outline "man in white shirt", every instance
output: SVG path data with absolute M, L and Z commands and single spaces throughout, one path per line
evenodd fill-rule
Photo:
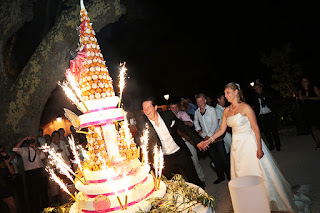
M 193 131 L 180 120 L 169 110 L 158 113 L 157 110 L 158 106 L 155 104 L 155 100 L 151 97 L 144 100 L 142 104 L 144 115 L 137 121 L 137 131 L 135 135 L 135 141 L 139 147 L 141 143 L 140 139 L 146 124 L 149 124 L 149 151 L 148 155 L 149 161 L 153 166 L 153 151 L 156 144 L 162 148 L 164 155 L 164 167 L 163 174 L 167 179 L 171 179 L 174 173 L 181 173 L 187 181 L 195 184 L 201 187 L 204 186 L 197 175 L 195 168 L 191 159 L 191 154 L 187 146 L 178 133 L 178 130 L 184 133 L 192 139 L 195 143 L 199 143 L 203 140 Z
M 195 129 L 198 133 L 204 140 L 208 140 L 219 128 L 218 123 L 216 112 L 214 108 L 206 104 L 206 96 L 201 93 L 196 96 L 196 100 L 198 107 L 195 113 L 194 123 Z M 214 184 L 219 184 L 220 182 L 225 180 L 225 173 L 229 181 L 230 179 L 230 166 L 226 153 L 223 140 L 220 141 L 210 146 L 210 147 L 207 151 L 210 158 L 213 162 L 216 168 L 218 179 L 214 181 Z M 201 144 L 197 144 L 198 148 L 200 149 Z
M 267 92 L 263 90 L 263 84 L 257 79 L 254 86 L 254 89 L 257 95 L 256 96 L 254 100 L 254 111 L 255 111 L 259 126 L 262 131 L 269 146 L 269 150 L 271 151 L 276 147 L 276 151 L 281 151 L 281 144 L 278 132 L 277 122 L 277 118 L 275 112 L 274 113 L 275 108 L 273 103 L 273 99 L 272 94 Z
M 25 173 L 27 193 L 28 193 L 28 200 L 27 204 L 29 207 L 29 212 L 42 212 L 43 208 L 47 207 L 48 203 L 48 196 L 47 192 L 48 186 L 47 180 L 46 173 L 44 169 L 44 165 L 42 161 L 45 157 L 44 153 L 40 151 L 37 147 L 38 147 L 37 141 L 35 135 L 30 137 L 26 137 L 16 144 L 12 150 L 21 156 L 23 162 Z M 28 143 L 26 147 L 22 147 L 24 142 Z

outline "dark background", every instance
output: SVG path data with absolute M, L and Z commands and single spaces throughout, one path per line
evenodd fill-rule
M 272 82 L 272 71 L 260 62 L 261 53 L 270 53 L 272 48 L 281 49 L 285 44 L 291 43 L 294 53 L 294 63 L 299 63 L 306 74 L 312 75 L 316 80 L 319 67 L 319 16 L 318 7 L 305 1 L 289 0 L 229 1 L 205 1 L 140 0 L 122 1 L 127 9 L 126 15 L 122 16 L 118 22 L 108 25 L 97 33 L 97 38 L 114 83 L 116 94 L 118 94 L 118 85 L 119 63 L 126 61 L 128 78 L 127 83 L 123 96 L 123 102 L 127 110 L 139 110 L 142 98 L 153 95 L 159 100 L 159 104 L 168 103 L 163 99 L 163 94 L 170 94 L 170 100 L 178 100 L 189 97 L 193 100 L 195 93 L 202 92 L 213 97 L 219 92 L 223 91 L 225 84 L 233 81 L 240 84 L 249 101 L 253 93 L 249 83 L 258 78 L 263 79 L 267 88 Z M 18 54 L 18 66 L 23 67 L 41 40 L 40 37 L 52 27 L 56 16 L 65 6 L 58 0 L 52 0 L 52 6 L 50 11 L 43 9 L 44 0 L 35 1 L 34 18 L 23 27 L 18 33 L 19 38 L 16 47 Z M 43 113 L 42 125 L 46 123 L 53 116 L 63 113 L 62 107 L 73 108 L 59 87 L 52 94 Z M 43 24 L 43 17 L 51 17 L 51 25 Z

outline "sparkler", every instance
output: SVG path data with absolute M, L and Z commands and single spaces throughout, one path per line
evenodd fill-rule
M 76 201 L 76 199 L 71 193 L 68 189 L 65 183 L 62 181 L 60 179 L 54 172 L 52 169 L 48 168 L 46 168 L 46 171 L 50 174 L 50 178 L 56 182 L 60 187 L 60 188 L 68 194 Z
M 160 146 L 159 148 L 159 150 L 157 145 L 155 145 L 154 150 L 154 166 L 156 179 L 156 183 L 155 185 L 156 189 L 159 189 L 160 185 L 160 183 L 162 172 L 164 165 L 164 161 L 163 152 Z
M 143 136 L 140 138 L 141 142 L 142 161 L 142 166 L 145 162 L 145 164 L 148 164 L 148 143 L 149 137 L 148 139 L 149 135 L 149 127 L 147 123 L 143 132 Z
M 66 82 L 60 83 L 62 82 L 58 82 L 58 86 L 59 84 L 63 89 L 68 98 L 76 105 L 79 110 L 83 113 L 87 112 L 87 110 L 85 110 L 82 106 L 84 105 L 78 101 L 78 99 L 72 90 L 67 84 Z
M 89 111 L 87 107 L 81 97 L 81 91 L 77 85 L 76 81 L 74 77 L 70 72 L 66 77 L 73 90 L 75 91 L 75 94 L 81 102 L 86 110 L 87 111 Z
M 125 85 L 125 80 L 127 68 L 125 66 L 126 62 L 122 63 L 120 63 L 121 69 L 120 67 L 119 81 L 120 97 L 118 107 L 119 108 L 121 104 L 122 96 Z
M 48 158 L 50 159 L 49 163 L 52 165 L 56 166 L 56 167 L 61 174 L 66 175 L 73 183 L 74 181 L 70 175 L 70 173 L 76 177 L 78 179 L 84 184 L 86 184 L 86 183 L 82 181 L 80 177 L 74 173 L 72 169 L 66 164 L 59 153 L 56 153 L 56 151 L 54 149 L 47 145 L 45 145 L 40 148 L 43 150 L 43 151 L 48 153 L 49 154 Z
M 69 144 L 74 157 L 74 163 L 76 163 L 81 171 L 82 171 L 82 167 L 78 152 L 77 152 L 74 139 L 72 134 L 68 139 L 69 139 Z

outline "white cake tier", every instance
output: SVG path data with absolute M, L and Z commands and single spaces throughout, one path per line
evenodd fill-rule
M 94 171 L 85 170 L 84 175 L 88 183 L 86 186 L 82 182 L 78 181 L 75 184 L 76 189 L 83 193 L 89 197 L 94 197 L 98 195 L 103 195 L 107 196 L 116 194 L 114 192 L 122 193 L 125 189 L 125 187 L 129 187 L 129 189 L 133 188 L 138 185 L 146 182 L 146 178 L 150 170 L 150 166 L 145 164 L 143 167 L 138 159 L 134 159 L 127 164 L 119 165 L 116 170 L 112 167 L 104 170 Z
M 78 201 L 74 203 L 70 209 L 70 213 L 96 213 L 109 212 L 120 213 L 118 212 L 125 213 L 133 213 L 141 209 L 143 211 L 149 211 L 151 207 L 150 201 L 146 201 L 150 198 L 157 197 L 163 197 L 166 192 L 166 186 L 161 180 L 159 190 L 155 190 L 153 177 L 149 174 L 145 183 L 138 185 L 132 190 L 128 191 L 127 193 L 123 193 L 118 195 L 124 208 L 125 202 L 125 194 L 127 194 L 127 210 L 122 210 L 116 195 L 110 196 L 108 198 L 108 207 L 103 209 L 96 205 L 98 203 L 92 198 L 88 198 L 85 200 L 78 199 Z M 81 195 L 76 197 L 79 198 L 84 196 Z
M 85 101 L 85 104 L 90 111 L 93 110 L 98 109 L 111 107 L 115 107 L 117 106 L 119 101 L 119 97 L 115 96 L 111 97 L 107 97 L 102 99 L 96 100 L 91 100 Z
M 123 108 L 109 107 L 105 107 L 101 106 L 101 107 L 96 109 L 90 110 L 90 112 L 83 114 L 79 116 L 80 126 L 82 128 L 90 126 L 94 126 L 112 123 L 116 121 L 123 120 L 124 118 Z

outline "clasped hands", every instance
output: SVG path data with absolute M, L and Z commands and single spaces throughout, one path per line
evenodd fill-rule
M 206 137 L 205 140 L 204 140 L 197 144 L 197 148 L 198 147 L 200 151 L 205 151 L 209 148 L 211 147 L 209 146 L 212 141 L 213 141 L 212 138 L 208 137 Z

